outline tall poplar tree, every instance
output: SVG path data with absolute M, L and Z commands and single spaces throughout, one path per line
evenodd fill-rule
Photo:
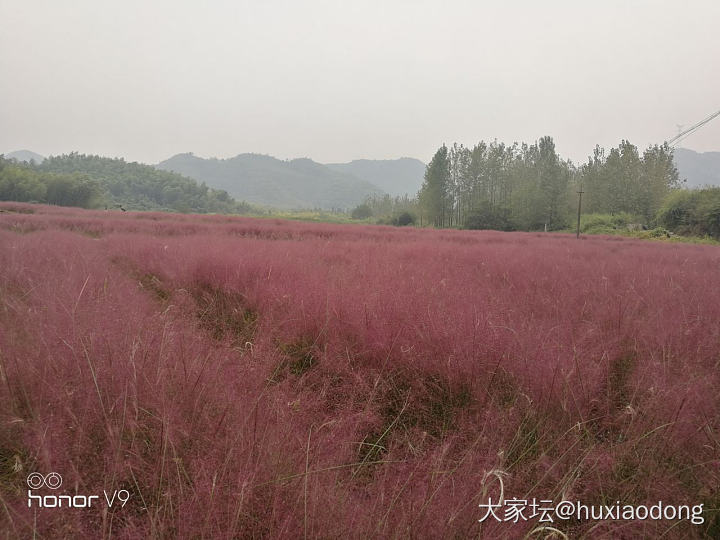
M 450 219 L 451 205 L 450 205 L 452 193 L 449 189 L 450 179 L 450 172 L 447 146 L 443 145 L 435 154 L 426 169 L 424 181 L 419 194 L 420 204 L 429 222 L 438 227 L 448 226 Z

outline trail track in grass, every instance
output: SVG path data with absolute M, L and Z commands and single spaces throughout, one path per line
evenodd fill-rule
M 587 504 L 704 504 L 703 525 L 674 520 L 558 521 L 552 525 L 574 538 L 698 537 L 720 535 L 720 251 L 716 246 L 651 243 L 626 239 L 545 234 L 426 230 L 168 214 L 95 212 L 35 205 L 0 204 L 0 357 L 0 532 L 5 537 L 264 537 L 521 538 L 540 525 L 537 517 L 517 523 L 478 522 L 485 512 L 477 505 L 500 497 L 499 475 L 507 498 L 577 500 Z M 26 477 L 32 471 L 61 473 L 63 494 L 99 494 L 125 488 L 131 495 L 125 507 L 78 509 L 28 508 Z

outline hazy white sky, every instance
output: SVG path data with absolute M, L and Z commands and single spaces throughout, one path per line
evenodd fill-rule
M 720 0 L 660 1 L 604 0 L 486 1 L 301 1 L 67 0 L 0 0 L 0 153 L 26 148 L 45 155 L 79 151 L 154 163 L 180 152 L 191 151 L 201 156 L 229 157 L 244 152 L 266 153 L 282 158 L 309 157 L 322 162 L 409 156 L 427 161 L 442 142 L 472 144 L 480 140 L 531 141 L 549 133 L 563 156 L 582 162 L 596 143 L 609 148 L 625 138 L 641 147 L 672 137 L 680 123 L 688 126 L 720 109 Z M 682 143 L 698 151 L 720 150 L 720 117 Z

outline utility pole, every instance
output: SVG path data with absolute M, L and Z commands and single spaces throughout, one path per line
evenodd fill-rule
M 580 186 L 580 190 L 577 192 L 579 195 L 578 205 L 577 222 L 577 227 L 576 238 L 579 239 L 580 233 L 580 225 L 581 209 L 582 195 L 584 192 Z

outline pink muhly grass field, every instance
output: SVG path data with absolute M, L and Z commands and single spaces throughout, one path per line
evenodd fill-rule
M 316 224 L 219 216 L 97 212 L 34 205 L 0 204 L 0 531 L 3 537 L 358 538 L 522 538 L 541 525 L 551 525 L 573 538 L 702 537 L 720 534 L 720 251 L 717 247 L 550 234 L 426 230 Z M 502 495 L 507 499 L 578 500 L 588 505 L 649 504 L 704 505 L 704 525 L 664 520 L 482 523 L 479 505 Z M 61 473 L 63 494 L 129 491 L 128 504 L 108 509 L 104 500 L 90 508 L 28 508 L 26 477 L 32 471 Z

